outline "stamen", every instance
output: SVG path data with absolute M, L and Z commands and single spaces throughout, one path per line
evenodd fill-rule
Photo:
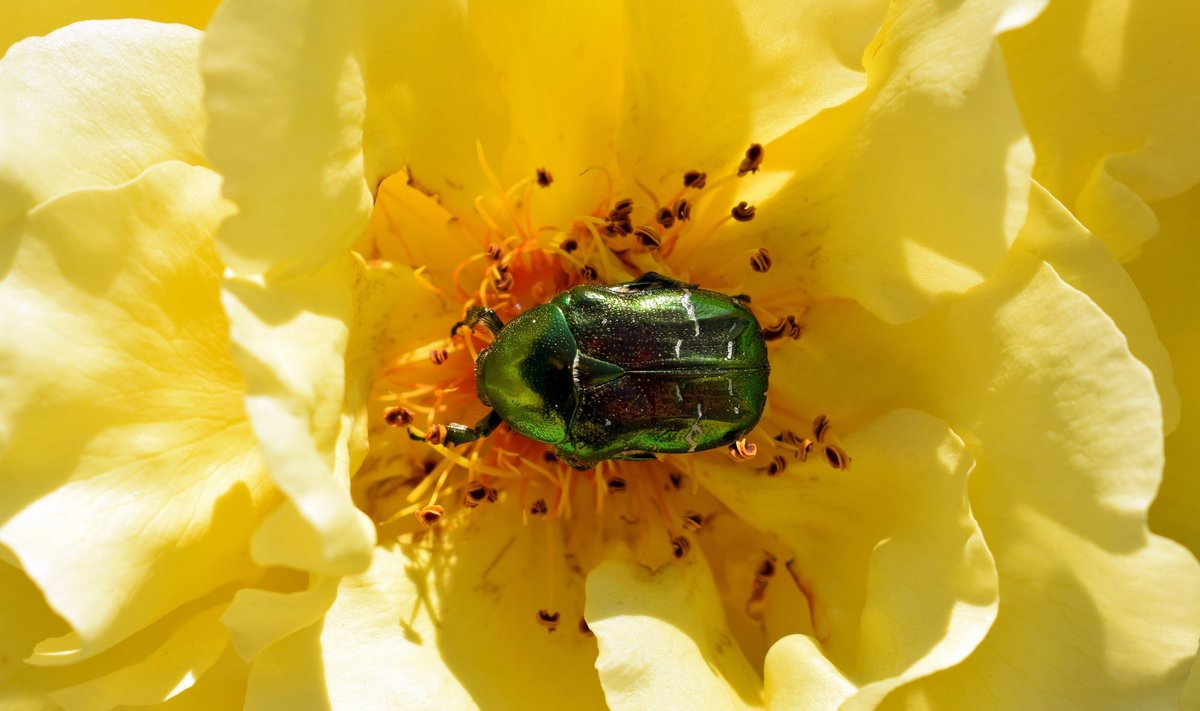
M 449 351 L 445 348 L 437 348 L 430 351 L 429 356 L 432 363 L 436 365 L 442 365 L 449 359 Z
M 748 204 L 746 201 L 740 201 L 731 211 L 731 215 L 733 219 L 739 222 L 746 222 L 750 221 L 754 218 L 756 211 L 756 207 Z
M 669 229 L 675 224 L 675 215 L 671 208 L 663 207 L 658 212 L 656 216 L 656 221 L 664 229 Z
M 554 632 L 557 628 L 559 621 L 561 615 L 557 612 L 553 612 L 543 609 L 539 609 L 537 616 L 538 622 L 550 632 Z
M 468 508 L 474 508 L 478 506 L 482 503 L 495 500 L 495 490 L 486 486 L 483 482 L 475 480 L 468 483 L 462 501 L 463 505 Z
M 763 160 L 763 148 L 760 144 L 754 143 L 747 150 L 744 158 L 739 166 L 737 173 L 738 177 L 742 177 L 748 173 L 756 173 L 761 165 Z
M 447 434 L 447 428 L 442 424 L 438 423 L 431 426 L 424 438 L 425 441 L 433 445 L 440 445 L 445 441 Z
M 671 543 L 673 554 L 675 558 L 680 559 L 687 555 L 690 551 L 690 541 L 684 536 L 680 535 L 672 538 Z
M 610 493 L 618 493 L 626 491 L 627 487 L 626 481 L 620 477 L 614 476 L 606 479 L 606 484 L 607 488 Z
M 685 173 L 683 179 L 683 185 L 687 188 L 699 190 L 703 189 L 707 183 L 707 175 L 705 172 L 692 170 Z
M 783 473 L 787 467 L 787 460 L 781 455 L 775 455 L 768 466 L 767 471 L 768 476 L 774 477 Z
M 700 531 L 705 521 L 704 517 L 702 514 L 692 511 L 688 511 L 683 517 L 682 524 L 685 529 L 692 532 L 696 532 Z
M 416 512 L 416 516 L 421 523 L 427 527 L 431 527 L 439 522 L 443 517 L 445 513 L 444 507 L 435 504 L 424 506 Z
M 682 222 L 690 221 L 691 211 L 691 203 L 685 199 L 680 199 L 675 205 L 675 216 Z
M 648 250 L 656 250 L 661 244 L 661 239 L 657 231 L 653 226 L 647 225 L 643 225 L 635 228 L 634 233 L 641 245 Z
M 402 427 L 411 424 L 414 420 L 414 416 L 411 410 L 404 407 L 393 406 L 384 409 L 383 414 L 385 422 L 392 427 Z
M 786 336 L 794 340 L 799 339 L 803 332 L 803 326 L 799 325 L 793 315 L 788 315 L 778 319 L 775 323 L 763 330 L 764 339 L 768 341 L 777 340 Z
M 500 261 L 504 255 L 504 251 L 500 245 L 495 243 L 493 243 L 488 245 L 486 251 L 486 255 L 491 261 Z
M 849 469 L 850 462 L 850 458 L 841 448 L 834 445 L 826 445 L 824 449 L 824 455 L 828 464 L 835 469 L 842 470 Z
M 553 181 L 553 176 L 546 168 L 542 167 L 537 169 L 536 174 L 536 180 L 538 185 L 543 188 L 549 187 Z
M 823 444 L 826 436 L 830 428 L 830 423 L 826 415 L 822 414 L 815 418 L 812 427 L 813 435 L 817 442 Z
M 757 445 L 749 441 L 744 437 L 729 445 L 728 451 L 731 457 L 736 461 L 746 461 L 753 458 L 757 453 Z
M 759 248 L 751 258 L 750 263 L 751 267 L 755 272 L 762 273 L 769 271 L 772 266 L 773 261 L 769 251 L 764 248 Z
M 535 516 L 545 516 L 548 512 L 548 507 L 546 501 L 540 498 L 533 502 L 533 503 L 530 507 L 529 514 Z
M 575 238 L 569 237 L 562 241 L 559 246 L 563 251 L 569 254 L 572 253 L 578 249 L 578 242 Z

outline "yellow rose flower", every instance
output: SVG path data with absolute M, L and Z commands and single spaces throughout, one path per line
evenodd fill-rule
M 1196 224 L 1194 86 L 1118 79 L 1163 76 L 1192 50 L 1185 17 L 1140 18 L 1125 5 L 969 0 L 952 9 L 932 3 L 841 2 L 618 5 L 373 3 L 351 6 L 230 0 L 207 31 L 140 22 L 85 23 L 15 45 L 0 62 L 0 284 L 3 411 L 0 415 L 0 706 L 98 709 L 131 704 L 207 708 L 875 707 L 1172 706 L 1196 700 L 1200 567 L 1184 547 L 1148 532 L 1145 518 L 1162 478 L 1164 434 L 1180 422 L 1166 465 L 1186 474 L 1191 371 L 1177 360 L 1193 343 L 1186 297 L 1188 226 Z M 651 270 L 745 295 L 771 337 L 772 389 L 747 462 L 713 452 L 573 470 L 511 431 L 453 449 L 408 437 L 480 417 L 471 368 L 485 335 L 446 336 L 468 304 L 488 304 L 506 319 L 579 280 L 622 281 Z M 1195 483 L 1178 476 L 1162 531 L 1186 536 Z M 1065 116 L 1056 101 L 1093 78 Z

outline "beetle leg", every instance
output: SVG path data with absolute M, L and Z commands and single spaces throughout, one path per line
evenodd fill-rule
M 451 338 L 457 333 L 458 329 L 464 326 L 471 330 L 477 324 L 482 322 L 489 331 L 494 335 L 503 329 L 504 325 L 498 316 L 492 309 L 479 306 L 472 306 L 467 310 L 465 319 L 454 324 L 451 330 Z
M 493 409 L 484 417 L 472 427 L 454 423 L 446 426 L 446 436 L 444 441 L 447 446 L 455 446 L 488 436 L 502 421 L 499 415 Z
M 633 281 L 623 285 L 631 290 L 649 290 L 661 288 L 697 288 L 698 285 L 686 283 L 681 281 L 669 278 L 655 272 L 646 272 Z

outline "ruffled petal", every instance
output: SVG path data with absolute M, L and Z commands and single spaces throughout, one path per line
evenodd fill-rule
M 1044 700 L 1047 694 L 1081 705 L 1161 704 L 1178 694 L 1200 627 L 1200 567 L 1185 549 L 1146 532 L 1146 511 L 1159 484 L 1162 461 L 1161 408 L 1150 372 L 1130 354 L 1127 342 L 1108 316 L 1041 262 L 1015 251 L 1002 270 L 983 286 L 905 326 L 888 328 L 849 305 L 832 306 L 808 320 L 807 346 L 784 366 L 804 379 L 780 378 L 783 398 L 836 405 L 844 411 L 830 414 L 835 423 L 902 402 L 944 418 L 961 436 L 978 463 L 970 488 L 972 507 L 999 570 L 1001 608 L 991 633 L 964 663 L 894 693 L 899 703 L 922 695 L 937 705 L 955 705 L 970 697 L 977 706 L 1019 707 Z
M 610 560 L 600 564 L 588 576 L 585 616 L 600 645 L 596 664 L 609 708 L 617 709 L 668 708 L 762 708 L 761 681 L 737 645 L 725 623 L 722 607 L 710 570 L 701 552 L 695 550 L 681 563 L 669 562 L 655 571 L 629 561 Z
M 11 49 L 0 63 L 0 141 L 0 229 L 6 246 L 16 242 L 7 230 L 31 208 L 61 193 L 78 188 L 116 185 L 129 181 L 154 164 L 172 159 L 205 166 L 201 143 L 204 123 L 201 102 L 201 82 L 196 68 L 201 32 L 189 27 L 133 20 L 82 22 L 54 32 L 47 37 L 31 39 Z M 10 247 L 0 246 L 0 268 L 11 258 Z
M 816 640 L 809 636 L 796 634 L 782 638 L 773 646 L 766 657 L 765 670 L 765 695 L 769 711 L 781 711 L 837 708 L 854 693 L 856 688 L 825 656 Z
M 255 277 L 226 276 L 222 300 L 231 322 L 234 358 L 246 379 L 246 410 L 258 436 L 272 479 L 289 499 L 256 532 L 251 549 L 255 560 L 264 565 L 281 565 L 332 575 L 363 571 L 368 566 L 376 534 L 370 520 L 353 506 L 349 492 L 350 462 L 348 443 L 357 413 L 348 410 L 345 356 L 355 312 L 355 286 L 361 277 L 361 264 L 347 254 L 305 276 L 266 281 Z
M 1115 258 L 1044 188 L 1035 183 L 1031 192 L 1029 217 L 1018 238 L 1017 246 L 1030 251 L 1051 265 L 1064 281 L 1086 294 L 1112 319 L 1128 341 L 1131 352 L 1152 371 L 1162 406 L 1165 432 L 1172 432 L 1178 424 L 1180 415 L 1180 397 L 1176 387 L 1171 357 L 1159 337 L 1149 311 L 1137 286 Z
M 1200 391 L 1200 331 L 1197 327 L 1197 316 L 1200 312 L 1200 216 L 1200 187 L 1195 187 L 1179 197 L 1154 205 L 1163 230 L 1157 237 L 1145 245 L 1139 257 L 1127 265 L 1129 272 L 1146 301 L 1158 332 L 1170 354 L 1182 402 L 1183 415 L 1178 426 L 1166 439 L 1166 461 L 1163 482 L 1151 511 L 1151 529 L 1186 544 L 1194 554 L 1200 555 L 1200 518 L 1197 514 L 1200 498 Z
M 24 228 L 12 268 L 0 285 L 0 341 L 5 397 L 0 408 L 4 445 L 0 458 L 5 494 L 0 509 L 0 539 L 44 592 L 51 606 L 73 625 L 73 634 L 39 646 L 39 663 L 65 663 L 98 653 L 185 603 L 222 586 L 258 574 L 246 551 L 251 532 L 278 500 L 262 472 L 257 445 L 242 408 L 243 384 L 228 354 L 228 324 L 218 298 L 220 268 L 210 237 L 229 209 L 219 196 L 219 178 L 207 169 L 166 162 L 124 186 L 74 191 L 43 204 L 21 222 Z
M 223 261 L 240 274 L 295 274 L 316 268 L 354 243 L 366 225 L 372 199 L 363 176 L 362 129 L 365 102 L 359 64 L 354 57 L 360 21 L 356 2 L 337 6 L 319 2 L 281 2 L 270 4 L 233 0 L 223 3 L 205 36 L 202 61 L 209 126 L 205 144 L 207 153 L 224 177 L 223 193 L 238 206 L 238 213 L 223 225 L 218 236 Z
M 407 708 L 416 709 L 469 708 L 489 705 L 507 708 L 535 708 L 567 698 L 575 709 L 603 708 L 603 699 L 593 664 L 596 653 L 595 641 L 577 627 L 583 610 L 553 606 L 547 597 L 547 581 L 554 587 L 554 600 L 578 599 L 580 590 L 564 572 L 561 558 L 548 556 L 546 535 L 562 536 L 555 522 L 539 521 L 521 529 L 519 514 L 506 496 L 453 527 L 406 545 L 379 547 L 367 572 L 342 579 L 336 599 L 323 620 L 267 648 L 254 661 L 247 708 L 281 708 L 293 703 L 364 709 Z M 538 624 L 537 609 L 549 607 L 560 613 L 561 625 L 552 633 Z M 550 563 L 557 566 L 552 578 L 547 578 Z
M 216 0 L 174 0 L 146 2 L 145 0 L 58 0 L 53 3 L 15 3 L 5 8 L 5 21 L 0 27 L 0 57 L 13 44 L 25 38 L 42 35 L 76 22 L 99 19 L 139 18 L 166 23 L 182 23 L 201 29 L 205 27 L 217 4 Z
M 874 0 L 807 0 L 785 3 L 721 2 L 713 3 L 663 2 L 629 4 L 621 33 L 611 43 L 624 49 L 624 110 L 619 145 L 622 172 L 651 186 L 678 189 L 686 170 L 704 170 L 713 174 L 736 167 L 750 143 L 768 144 L 821 111 L 842 104 L 863 91 L 868 86 L 863 54 L 883 22 L 888 4 Z
M 840 436 L 840 445 L 854 460 L 849 472 L 829 469 L 815 453 L 808 463 L 793 461 L 779 478 L 750 475 L 736 465 L 699 467 L 701 483 L 742 518 L 777 536 L 793 553 L 787 569 L 807 597 L 814 633 L 825 653 L 858 688 L 847 708 L 871 708 L 891 690 L 906 682 L 959 663 L 983 640 L 997 612 L 996 568 L 967 502 L 967 477 L 974 464 L 961 441 L 942 422 L 917 411 L 897 411 Z M 803 676 L 824 677 L 826 673 L 817 668 L 796 671 Z M 781 688 L 797 684 L 776 679 Z M 785 702 L 776 692 L 771 703 Z
M 1004 37 L 1002 44 L 1015 92 L 1038 157 L 1034 175 L 1123 261 L 1133 256 L 1135 249 L 1157 232 L 1157 221 L 1148 203 L 1176 195 L 1200 181 L 1200 50 L 1193 29 L 1200 25 L 1200 7 L 1193 3 L 1145 3 L 1134 0 L 1070 1 L 1054 2 L 1040 19 Z
M 980 0 L 953 4 L 912 3 L 896 5 L 865 56 L 869 87 L 860 97 L 813 119 L 766 149 L 765 167 L 780 172 L 787 185 L 758 202 L 753 223 L 729 223 L 708 239 L 680 240 L 679 259 L 695 278 L 707 273 L 760 300 L 796 304 L 803 296 L 853 298 L 887 322 L 914 319 L 945 295 L 960 293 L 983 281 L 997 268 L 1025 219 L 1033 157 L 995 38 L 999 32 L 1036 13 L 1045 2 Z M 766 247 L 776 264 L 766 275 L 752 272 L 749 255 Z M 756 200 L 731 194 L 726 211 L 738 200 Z M 754 191 L 755 178 L 745 178 L 745 191 Z

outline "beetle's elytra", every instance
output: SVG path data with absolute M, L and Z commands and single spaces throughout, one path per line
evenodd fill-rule
M 482 323 L 496 335 L 475 361 L 477 397 L 493 410 L 473 427 L 455 424 L 447 426 L 445 443 L 455 446 L 487 435 L 503 421 L 518 433 L 553 446 L 561 459 L 583 470 L 605 459 L 650 459 L 657 453 L 699 452 L 739 440 L 757 424 L 765 405 L 769 372 L 766 345 L 757 319 L 738 299 L 648 272 L 635 281 L 615 285 L 583 284 L 560 293 L 549 302 L 523 312 L 505 326 L 492 310 L 474 306 L 452 331 Z

